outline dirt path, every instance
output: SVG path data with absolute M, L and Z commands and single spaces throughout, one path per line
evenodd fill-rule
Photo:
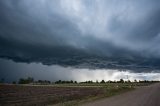
M 104 99 L 90 103 L 82 105 L 85 106 L 160 106 L 160 83 L 156 83 L 158 84 L 154 84 L 149 86 L 138 88 L 136 90 L 129 92 L 119 95 L 109 98 Z

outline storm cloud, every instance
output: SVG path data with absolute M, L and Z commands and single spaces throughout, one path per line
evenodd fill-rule
M 0 3 L 0 58 L 11 59 L 17 62 L 24 62 L 28 63 L 35 62 L 41 63 L 45 65 L 53 65 L 55 64 L 67 67 L 88 68 L 97 69 L 101 68 L 106 69 L 128 69 L 136 72 L 155 71 L 159 71 L 160 67 L 160 46 L 159 48 L 160 40 L 160 1 L 156 0 L 120 0 L 122 1 L 114 0 L 66 0 L 5 0 L 1 0 Z

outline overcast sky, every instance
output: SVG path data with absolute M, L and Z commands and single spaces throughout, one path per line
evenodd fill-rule
M 160 4 L 160 0 L 0 0 L 0 57 L 7 61 L 13 60 L 15 64 L 20 64 L 33 65 L 40 64 L 44 67 L 49 67 L 58 66 L 65 69 L 67 72 L 68 67 L 76 69 L 97 70 L 130 70 L 131 72 L 138 73 L 159 72 L 160 66 Z M 8 61 L 4 63 L 1 73 L 8 69 L 4 67 L 11 67 Z M 57 72 L 62 69 L 56 69 Z M 4 61 L 0 60 L 3 64 Z

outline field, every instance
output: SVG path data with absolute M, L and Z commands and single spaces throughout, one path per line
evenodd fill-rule
M 4 85 L 6 84 L 0 85 L 0 106 L 24 106 L 30 106 L 34 105 L 39 106 L 50 105 L 54 104 L 65 105 L 71 104 L 69 105 L 77 105 L 83 101 L 84 102 L 96 99 L 114 95 L 117 94 L 131 90 L 136 86 L 139 84 L 134 85 L 132 84 L 118 83 L 120 84 L 114 83 L 116 84 L 72 84 L 44 85 Z M 69 101 L 75 101 L 73 102 L 67 102 Z M 140 84 L 143 85 L 145 84 Z

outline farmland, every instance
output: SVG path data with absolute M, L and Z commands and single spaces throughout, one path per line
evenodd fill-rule
M 78 105 L 78 103 L 86 102 L 87 101 L 94 100 L 100 98 L 106 97 L 114 95 L 131 90 L 135 88 L 135 87 L 139 85 L 139 86 L 143 85 L 147 85 L 149 84 L 145 84 L 121 83 L 110 83 L 112 84 L 107 83 L 103 84 L 64 84 L 44 85 L 34 85 L 28 84 L 24 85 L 16 84 L 18 85 L 6 84 L 1 84 L 0 87 L 0 106 L 11 106 L 9 105 L 16 106 L 29 106 L 33 105 L 40 106 L 57 104 L 62 105 L 67 104 L 68 101 L 74 101 L 74 102 L 70 104 L 74 105 Z

